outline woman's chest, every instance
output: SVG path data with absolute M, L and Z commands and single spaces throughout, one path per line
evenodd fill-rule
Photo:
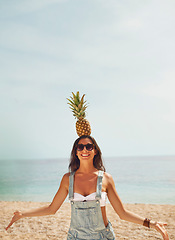
M 84 177 L 79 176 L 75 176 L 74 181 L 74 193 L 78 193 L 84 196 L 87 196 L 95 192 L 96 192 L 97 186 L 97 180 L 98 176 L 96 175 L 94 176 L 89 176 L 91 177 L 83 176 Z M 104 178 L 102 181 L 102 191 L 106 192 L 106 186 Z
M 74 183 L 74 192 L 82 194 L 84 196 L 86 196 L 94 192 L 96 192 L 97 180 L 97 176 L 75 176 Z

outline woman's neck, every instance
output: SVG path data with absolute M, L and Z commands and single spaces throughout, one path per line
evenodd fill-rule
M 90 164 L 83 163 L 85 164 L 80 164 L 80 166 L 78 170 L 76 171 L 78 172 L 87 173 L 91 173 L 96 171 L 98 170 L 94 167 L 93 163 L 92 165 Z

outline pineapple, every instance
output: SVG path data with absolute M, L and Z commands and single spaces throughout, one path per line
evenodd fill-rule
M 71 96 L 69 100 L 67 97 L 68 103 L 70 106 L 69 108 L 72 110 L 73 114 L 74 117 L 78 119 L 76 123 L 76 131 L 78 135 L 79 136 L 86 135 L 90 135 L 91 133 L 91 128 L 89 122 L 85 119 L 86 115 L 85 112 L 87 108 L 87 104 L 85 103 L 88 101 L 84 101 L 85 93 L 80 100 L 79 92 L 76 93 L 76 95 L 72 92 L 73 97 Z

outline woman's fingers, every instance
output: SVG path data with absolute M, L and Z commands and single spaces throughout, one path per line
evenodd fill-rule
M 15 222 L 21 218 L 22 216 L 21 212 L 17 211 L 15 212 L 14 213 L 14 217 L 13 215 L 12 219 L 9 224 L 6 228 L 7 231 L 9 227 L 10 228 L 14 222 Z
M 12 224 L 11 223 L 5 228 L 7 232 L 8 229 Z
M 169 237 L 167 232 L 165 228 L 165 225 L 166 227 L 167 223 L 159 223 L 159 221 L 156 225 L 156 230 L 162 234 L 164 240 L 169 240 Z
M 10 221 L 9 225 L 6 227 L 6 232 L 8 229 L 9 228 L 10 228 L 14 222 L 12 217 L 11 223 Z

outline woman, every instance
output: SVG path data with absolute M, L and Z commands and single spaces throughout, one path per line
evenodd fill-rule
M 16 211 L 11 221 L 7 227 L 6 230 L 15 222 L 21 218 L 27 217 L 40 216 L 55 214 L 62 204 L 69 193 L 69 198 L 71 202 L 71 222 L 68 234 L 68 240 L 73 239 L 115 239 L 114 233 L 111 224 L 106 215 L 106 196 L 107 196 L 114 209 L 121 219 L 153 228 L 160 232 L 164 240 L 169 240 L 167 232 L 165 228 L 166 223 L 156 222 L 139 216 L 125 209 L 115 189 L 113 178 L 109 174 L 105 172 L 101 156 L 101 152 L 94 138 L 90 136 L 80 136 L 75 142 L 71 154 L 71 159 L 69 167 L 72 173 L 66 173 L 63 177 L 59 188 L 52 202 L 49 206 L 26 212 L 22 212 Z

